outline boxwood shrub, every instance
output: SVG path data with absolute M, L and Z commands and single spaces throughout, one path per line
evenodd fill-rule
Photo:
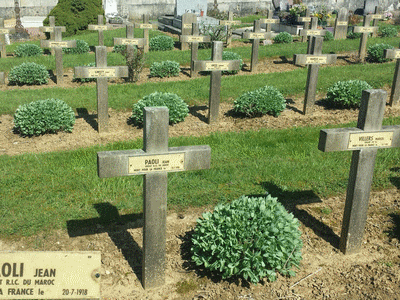
M 10 85 L 25 85 L 23 84 L 31 85 L 35 85 L 48 84 L 49 74 L 45 66 L 37 64 L 33 62 L 27 62 L 12 68 L 9 73 L 8 78 Z
M 164 35 L 159 35 L 150 39 L 149 44 L 149 49 L 153 51 L 163 51 L 172 50 L 174 47 L 174 42 L 172 37 Z
M 25 136 L 41 135 L 47 133 L 54 133 L 61 131 L 71 132 L 75 123 L 75 115 L 71 107 L 68 106 L 64 101 L 57 99 L 48 99 L 44 100 L 40 100 L 19 106 L 14 115 L 14 130 Z
M 161 78 L 166 77 L 170 77 L 179 76 L 180 68 L 180 66 L 178 62 L 172 61 L 164 61 L 160 62 L 154 62 L 150 67 L 150 75 L 153 77 L 159 77 Z
M 19 44 L 14 51 L 15 56 L 19 57 L 38 56 L 43 54 L 43 49 L 37 45 L 35 44 Z
M 367 60 L 370 62 L 382 63 L 390 60 L 392 59 L 389 59 L 385 58 L 384 53 L 384 49 L 391 49 L 395 48 L 391 45 L 387 44 L 380 43 L 382 44 L 375 44 L 368 47 L 367 52 Z
M 82 40 L 76 40 L 76 47 L 74 48 L 61 48 L 63 49 L 63 53 L 68 54 L 81 54 L 88 53 L 90 49 L 89 45 L 86 41 Z
M 274 198 L 269 195 L 265 197 L 251 197 L 243 196 L 227 204 L 218 204 L 212 212 L 203 213 L 202 218 L 198 219 L 192 238 L 192 259 L 196 265 L 212 272 L 222 277 L 223 279 L 238 276 L 255 283 L 266 277 L 271 281 L 276 280 L 277 273 L 287 276 L 294 276 L 293 266 L 298 268 L 302 258 L 301 253 L 302 246 L 301 233 L 299 229 L 300 223 Z
M 273 39 L 275 43 L 291 43 L 293 42 L 293 38 L 291 34 L 287 32 L 281 32 L 277 34 Z
M 386 24 L 387 25 L 379 26 L 379 32 L 382 37 L 397 37 L 398 33 L 398 31 L 396 27 L 392 25 Z
M 324 41 L 330 41 L 334 40 L 334 36 L 332 32 L 328 31 L 326 31 L 326 33 L 324 37 Z
M 348 81 L 339 81 L 334 84 L 328 88 L 326 97 L 327 103 L 335 107 L 346 108 L 354 108 L 359 107 L 363 90 L 369 89 L 373 88 L 366 81 L 358 80 L 350 80 Z

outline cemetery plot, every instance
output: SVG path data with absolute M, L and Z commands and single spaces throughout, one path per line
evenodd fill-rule
M 134 38 L 134 28 L 133 24 L 127 24 L 126 27 L 126 38 L 114 38 L 114 44 L 117 45 L 126 45 L 127 49 L 129 53 L 129 57 L 133 57 L 134 47 L 132 46 L 136 46 L 139 48 L 143 48 L 146 44 L 146 39 L 144 38 Z

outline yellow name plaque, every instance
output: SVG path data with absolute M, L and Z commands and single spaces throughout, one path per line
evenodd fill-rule
M 183 24 L 183 28 L 186 29 L 191 29 L 192 28 L 192 24 Z
M 337 26 L 347 26 L 348 24 L 348 22 L 346 21 L 338 21 L 337 24 Z
M 140 24 L 139 27 L 141 29 L 152 29 L 153 27 L 153 25 L 151 24 Z
M 9 33 L 9 29 L 0 29 L 0 34 L 8 34 Z
M 128 161 L 129 165 L 128 174 L 137 174 L 154 172 L 173 171 L 184 171 L 185 153 L 176 153 L 174 154 L 156 155 L 152 155 L 129 157 Z
M 394 53 L 394 58 L 396 59 L 400 59 L 400 50 L 396 50 Z
M 221 20 L 220 23 L 220 25 L 224 25 L 229 26 L 234 25 L 238 25 L 242 22 L 238 21 L 233 21 L 225 20 Z
M 391 147 L 392 143 L 393 136 L 393 132 L 376 132 L 374 133 L 356 133 L 350 134 L 349 140 L 348 149 L 362 148 L 377 147 Z
M 383 15 L 379 14 L 374 14 L 373 16 L 372 14 L 372 19 L 383 19 Z
M 46 251 L 48 252 L 36 251 L 30 252 L 0 252 L 0 299 L 87 299 L 100 298 L 100 282 L 101 260 L 101 252 L 97 251 L 86 252 Z
M 89 25 L 89 30 L 106 30 L 108 29 L 107 25 Z
M 90 68 L 88 69 L 89 77 L 93 78 L 104 77 L 116 77 L 116 70 L 113 68 L 101 68 L 103 69 L 97 68 Z
M 300 17 L 299 20 L 299 22 L 311 22 L 311 17 Z
M 203 42 L 204 38 L 203 36 L 190 36 L 187 38 L 187 42 Z
M 250 39 L 263 39 L 265 38 L 265 34 L 263 33 L 250 33 L 249 38 Z
M 327 64 L 327 57 L 325 56 L 308 56 L 306 59 L 306 64 Z
M 42 28 L 43 32 L 54 32 L 54 27 L 42 27 L 43 29 Z
M 68 47 L 68 42 L 59 42 L 51 41 L 50 43 L 49 41 L 49 46 L 50 48 L 57 47 L 65 48 Z
M 362 33 L 369 33 L 374 32 L 374 27 L 359 27 L 358 29 L 357 27 L 357 32 Z
M 140 42 L 136 39 L 121 39 L 121 44 L 124 45 L 138 45 L 138 42 Z
M 229 70 L 229 63 L 206 63 L 206 67 L 205 71 L 214 71 L 225 70 Z
M 260 19 L 260 23 L 269 24 L 275 24 L 280 22 L 280 20 L 278 19 Z
M 316 36 L 322 35 L 322 31 L 320 30 L 308 30 L 306 31 L 307 35 L 311 35 Z

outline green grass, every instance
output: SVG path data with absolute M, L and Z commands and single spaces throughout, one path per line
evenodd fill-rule
M 206 144 L 212 148 L 211 169 L 199 171 L 172 173 L 168 175 L 168 201 L 169 209 L 185 209 L 192 206 L 214 205 L 219 202 L 232 200 L 242 195 L 264 194 L 268 191 L 274 196 L 295 202 L 304 196 L 308 199 L 336 195 L 345 193 L 349 173 L 350 152 L 324 153 L 317 149 L 320 128 L 305 127 L 280 130 L 264 130 L 235 133 L 215 133 L 200 138 L 188 137 L 170 138 L 169 146 L 201 145 Z M 121 142 L 71 151 L 13 156 L 0 155 L 0 196 L 1 238 L 24 236 L 65 227 L 68 220 L 82 220 L 99 217 L 94 205 L 100 203 L 107 203 L 117 208 L 120 215 L 142 212 L 142 176 L 101 179 L 97 176 L 97 164 L 96 155 L 97 151 L 132 149 L 142 148 L 142 139 L 129 142 Z M 373 189 L 384 189 L 392 186 L 391 181 L 399 176 L 394 169 L 400 167 L 400 149 L 386 149 L 378 151 L 373 185 Z M 385 124 L 399 124 L 400 117 L 385 120 Z M 354 123 L 340 126 L 355 126 Z

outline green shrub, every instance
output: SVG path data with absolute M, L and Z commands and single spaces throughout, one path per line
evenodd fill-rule
M 398 33 L 398 31 L 396 27 L 392 25 L 387 25 L 389 24 L 383 26 L 379 26 L 379 32 L 382 37 L 397 37 Z
M 369 89 L 373 88 L 366 82 L 361 80 L 351 80 L 347 81 L 340 81 L 335 83 L 335 84 L 328 88 L 326 98 L 328 103 L 334 106 L 345 108 L 352 108 L 359 107 L 363 90 Z
M 127 46 L 126 48 L 126 45 L 114 45 L 113 48 L 113 52 L 117 53 L 121 53 L 126 50 Z
M 256 90 L 247 92 L 241 95 L 238 99 L 234 101 L 234 112 L 245 114 L 247 116 L 252 117 L 259 116 L 267 114 L 278 116 L 286 107 L 286 101 L 284 97 L 275 87 L 269 86 L 265 86 Z
M 83 83 L 90 82 L 95 82 L 96 80 L 96 78 L 80 78 L 74 77 L 73 80 L 73 82 L 79 82 Z M 86 64 L 83 66 L 91 67 L 95 67 L 96 65 L 96 63 L 94 62 Z
M 162 77 L 160 78 L 166 77 L 170 77 L 179 76 L 180 68 L 180 66 L 178 62 L 172 61 L 164 61 L 160 62 L 154 62 L 150 67 L 150 75 L 153 77 Z
M 17 57 L 23 57 L 34 56 L 38 56 L 43 54 L 43 49 L 38 46 L 39 45 L 33 44 L 22 44 L 17 46 L 14 52 Z
M 129 75 L 127 80 L 131 82 L 137 82 L 139 79 L 141 71 L 142 72 L 146 59 L 145 53 L 143 48 L 139 48 L 135 47 L 133 52 L 129 51 L 128 50 L 126 46 L 120 53 L 121 53 L 121 55 L 125 57 L 126 63 L 128 67 L 128 69 Z
M 334 40 L 334 36 L 332 32 L 328 31 L 326 31 L 326 33 L 324 37 L 324 41 L 330 41 Z
M 174 42 L 172 37 L 164 35 L 159 35 L 150 39 L 149 44 L 149 46 L 150 50 L 155 51 L 163 51 L 172 50 L 174 47 Z
M 385 58 L 384 53 L 384 49 L 393 49 L 394 47 L 388 44 L 375 44 L 367 48 L 367 60 L 370 62 L 374 62 L 381 63 L 389 61 L 390 59 Z
M 281 32 L 277 34 L 273 39 L 275 43 L 291 43 L 293 42 L 293 38 L 291 34 L 287 32 Z
M 63 49 L 63 53 L 68 54 L 81 54 L 88 53 L 90 49 L 89 45 L 86 41 L 82 40 L 76 40 L 76 47 L 74 48 L 61 48 Z
M 177 123 L 183 121 L 189 112 L 188 106 L 178 95 L 171 93 L 167 93 L 155 92 L 144 97 L 136 103 L 133 107 L 133 112 L 131 118 L 134 124 L 141 126 L 143 123 L 143 107 L 155 107 L 164 106 L 168 107 L 169 111 L 169 120 L 170 124 Z
M 348 31 L 347 36 L 348 39 L 357 39 L 361 38 L 362 33 L 355 33 L 352 31 Z
M 40 100 L 19 106 L 14 116 L 14 122 L 15 130 L 25 136 L 39 135 L 47 133 L 54 133 L 61 131 L 71 132 L 75 123 L 75 115 L 71 107 L 68 106 L 64 101 L 57 99 L 48 99 L 44 100 Z
M 198 219 L 192 238 L 192 259 L 197 265 L 216 273 L 225 279 L 234 276 L 239 276 L 254 283 L 265 277 L 272 281 L 276 280 L 276 272 L 284 275 L 294 276 L 293 266 L 298 267 L 301 260 L 302 239 L 299 229 L 299 222 L 274 198 L 269 195 L 265 197 L 251 197 L 243 196 L 227 204 L 220 204 L 216 206 L 213 213 L 208 212 L 203 214 L 201 219 Z
M 45 66 L 37 64 L 33 62 L 28 62 L 12 68 L 8 76 L 9 84 L 14 85 L 21 85 L 25 84 L 30 85 L 35 85 L 48 84 L 49 74 Z

